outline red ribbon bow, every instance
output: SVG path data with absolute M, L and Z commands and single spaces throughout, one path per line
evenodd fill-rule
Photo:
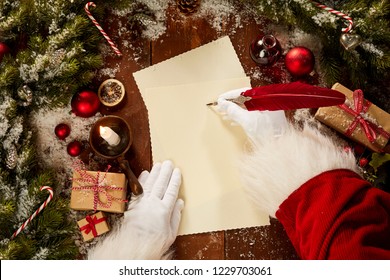
M 372 103 L 364 99 L 363 91 L 359 89 L 353 92 L 353 105 L 350 107 L 345 104 L 338 105 L 341 109 L 350 114 L 354 117 L 353 121 L 350 125 L 345 133 L 346 136 L 350 136 L 357 127 L 360 124 L 368 140 L 372 143 L 376 142 L 377 136 L 377 132 L 383 136 L 387 139 L 390 139 L 390 134 L 380 127 L 375 124 L 364 117 L 364 115 L 368 110 Z M 353 106 L 355 108 L 350 108 Z
M 103 185 L 107 173 L 111 166 L 108 166 L 104 174 L 101 179 L 99 170 L 96 176 L 94 176 L 88 173 L 87 172 L 82 161 L 76 161 L 73 166 L 75 170 L 79 173 L 80 177 L 81 178 L 73 179 L 79 182 L 86 184 L 81 186 L 72 187 L 72 190 L 82 190 L 93 191 L 94 198 L 93 201 L 93 208 L 96 212 L 98 205 L 104 208 L 110 208 L 112 204 L 113 200 L 124 202 L 128 201 L 120 198 L 113 197 L 112 195 L 108 193 L 108 190 L 123 190 L 124 188 L 122 187 Z M 105 195 L 107 199 L 107 203 L 103 203 L 99 198 L 99 194 Z
M 88 223 L 80 228 L 81 231 L 85 231 L 85 234 L 88 234 L 92 231 L 93 236 L 96 237 L 98 236 L 96 228 L 96 224 L 100 223 L 101 222 L 106 221 L 106 217 L 99 218 L 99 219 L 95 216 L 92 218 L 90 215 L 86 216 L 86 220 Z

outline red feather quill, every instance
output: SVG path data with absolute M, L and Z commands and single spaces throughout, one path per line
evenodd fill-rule
M 293 83 L 281 84 L 275 84 L 253 88 L 242 93 L 236 102 L 239 103 L 244 104 L 248 111 L 259 110 L 267 110 L 271 111 L 278 110 L 288 110 L 304 108 L 315 108 L 339 105 L 344 103 L 345 99 L 345 95 L 335 90 L 306 84 L 301 82 L 291 82 Z

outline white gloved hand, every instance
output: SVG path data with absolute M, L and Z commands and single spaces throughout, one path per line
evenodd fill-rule
M 165 161 L 162 163 L 156 163 L 150 172 L 145 171 L 140 174 L 139 179 L 144 191 L 142 195 L 133 197 L 130 202 L 127 210 L 124 214 L 123 222 L 120 227 L 111 233 L 99 244 L 88 253 L 88 259 L 167 259 L 171 257 L 169 250 L 177 235 L 181 217 L 181 211 L 184 205 L 183 200 L 178 199 L 178 195 L 181 182 L 181 173 L 178 168 L 174 168 L 171 161 Z
M 143 236 L 159 236 L 161 243 L 164 243 L 163 247 L 167 249 L 172 245 L 177 235 L 180 222 L 181 214 L 184 204 L 183 200 L 178 199 L 178 194 L 181 183 L 181 173 L 178 168 L 174 168 L 171 161 L 165 161 L 162 163 L 156 163 L 153 167 L 150 173 L 146 171 L 142 172 L 138 179 L 143 187 L 144 192 L 141 197 L 135 197 L 129 204 L 128 211 L 125 212 L 125 221 L 132 229 L 137 231 Z
M 268 139 L 272 136 L 277 137 L 282 135 L 287 127 L 288 123 L 284 113 L 284 111 L 249 111 L 242 108 L 233 102 L 227 100 L 227 99 L 236 98 L 243 92 L 251 88 L 240 88 L 225 93 L 219 96 L 217 109 L 221 112 L 226 114 L 227 118 L 228 118 L 242 127 L 250 139 L 254 141 L 261 142 Z

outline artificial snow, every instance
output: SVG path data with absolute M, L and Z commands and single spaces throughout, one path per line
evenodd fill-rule
M 330 24 L 332 27 L 336 29 L 337 27 L 337 26 L 336 22 L 338 18 L 334 15 L 329 12 L 320 12 L 313 16 L 312 17 L 312 18 L 317 25 L 321 27 L 322 26 Z
M 154 21 L 149 22 L 145 27 L 147 27 L 143 31 L 142 36 L 150 40 L 154 40 L 158 39 L 161 35 L 165 33 L 166 29 L 166 10 L 170 1 L 164 0 L 137 0 L 136 3 L 142 4 L 150 10 L 154 15 Z M 121 9 L 123 10 L 112 8 L 112 14 L 120 17 L 124 17 L 132 12 L 132 7 L 126 9 Z M 122 30 L 122 32 L 126 32 L 128 30 Z
M 115 68 L 103 68 L 98 71 L 97 77 L 101 79 L 101 78 L 106 77 L 111 78 L 115 78 L 116 73 L 119 71 L 119 66 Z
M 35 255 L 30 259 L 35 260 L 43 260 L 47 259 L 48 254 L 49 256 L 50 250 L 47 248 L 39 248 Z
M 5 136 L 9 128 L 9 123 L 7 118 L 6 117 L 6 113 L 9 107 L 10 109 L 11 105 L 11 99 L 6 96 L 8 95 L 3 93 L 2 96 L 5 96 L 6 98 L 4 101 L 3 99 L 1 103 L 0 101 L 0 138 L 6 137 Z
M 368 52 L 369 52 L 381 58 L 384 56 L 384 52 L 376 47 L 374 44 L 366 42 L 364 42 L 360 44 L 361 47 Z
M 72 140 L 77 140 L 84 144 L 88 142 L 90 127 L 102 116 L 99 112 L 95 116 L 88 118 L 77 117 L 73 112 L 72 114 L 70 106 L 67 107 L 50 110 L 43 109 L 37 112 L 32 113 L 30 121 L 36 137 L 36 147 L 40 165 L 44 168 L 52 168 L 56 170 L 57 178 L 63 184 L 72 177 L 72 164 L 75 158 L 70 156 L 67 152 L 67 146 Z M 64 140 L 58 139 L 54 131 L 55 127 L 60 123 L 64 123 L 68 125 L 71 131 L 69 136 Z
M 241 22 L 241 18 L 239 12 L 235 6 L 233 5 L 231 1 L 227 0 L 206 0 L 202 1 L 198 12 L 196 16 L 207 19 L 215 31 L 221 32 L 226 23 L 226 18 L 232 17 L 234 20 L 233 30 L 236 28 L 242 27 Z

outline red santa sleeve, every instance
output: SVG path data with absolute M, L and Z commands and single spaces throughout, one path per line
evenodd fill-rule
M 308 181 L 288 196 L 279 207 L 276 216 L 283 225 L 297 252 L 302 259 L 390 259 L 390 194 L 373 187 L 354 172 L 346 169 L 339 169 L 321 173 Z

